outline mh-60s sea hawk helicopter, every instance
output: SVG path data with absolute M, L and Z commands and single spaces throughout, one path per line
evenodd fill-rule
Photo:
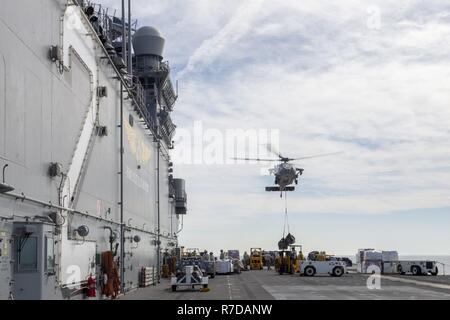
M 297 186 L 299 177 L 304 173 L 304 169 L 297 167 L 298 165 L 290 162 L 301 160 L 322 157 L 341 153 L 342 152 L 337 152 L 304 157 L 292 158 L 282 156 L 279 152 L 274 150 L 272 146 L 268 145 L 268 150 L 272 153 L 276 155 L 278 159 L 245 158 L 232 158 L 235 160 L 242 160 L 262 162 L 280 162 L 280 164 L 275 165 L 274 168 L 269 169 L 269 172 L 275 176 L 275 186 L 266 187 L 266 191 L 270 192 L 273 191 L 281 191 L 280 197 L 282 197 L 283 191 L 295 191 L 295 186 L 291 186 L 294 182 Z

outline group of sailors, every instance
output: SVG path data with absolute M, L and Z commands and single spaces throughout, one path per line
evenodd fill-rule
M 277 259 L 278 261 L 279 254 L 275 252 L 263 252 L 262 258 L 263 264 L 267 269 L 267 270 L 271 270 L 274 266 L 276 270 Z M 304 258 L 302 252 L 297 253 L 294 247 L 293 249 L 285 253 L 287 254 L 285 255 L 289 256 L 291 261 L 296 261 L 299 257 L 302 261 Z M 245 250 L 243 257 L 243 263 L 245 268 L 250 265 L 250 255 Z
M 219 259 L 224 260 L 228 257 L 224 250 L 220 250 L 220 254 L 219 257 L 215 257 L 213 253 L 206 250 L 198 252 L 196 251 L 188 252 L 185 256 L 192 258 L 199 256 L 201 260 L 206 261 L 215 261 Z M 276 269 L 277 260 L 279 254 L 272 252 L 263 252 L 262 257 L 263 265 L 270 271 L 274 266 Z M 169 274 L 176 269 L 177 260 L 175 256 L 171 254 L 166 250 L 163 257 L 163 265 L 167 265 L 169 270 Z M 300 259 L 304 259 L 302 253 L 297 253 L 293 247 L 292 250 L 286 252 L 292 262 L 298 259 L 300 254 Z M 243 255 L 242 263 L 247 270 L 250 265 L 250 256 L 246 250 Z
M 176 273 L 177 265 L 178 260 L 176 255 L 175 252 L 173 252 L 169 253 L 168 249 L 166 249 L 163 255 L 162 260 L 162 277 L 164 278 L 168 278 L 171 274 L 175 274 Z

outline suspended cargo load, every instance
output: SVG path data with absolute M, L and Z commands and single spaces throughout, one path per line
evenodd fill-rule
M 286 250 L 288 247 L 288 243 L 287 243 L 285 238 L 283 238 L 278 242 L 278 246 L 279 250 Z
M 292 234 L 289 233 L 286 237 L 286 239 L 285 237 L 287 244 L 288 242 L 288 245 L 294 244 L 296 239 L 295 238 Z

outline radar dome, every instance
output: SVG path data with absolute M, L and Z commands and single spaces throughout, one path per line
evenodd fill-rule
M 149 26 L 145 26 L 137 30 L 133 37 L 133 44 L 134 52 L 136 56 L 149 55 L 153 55 L 162 58 L 164 50 L 165 40 L 157 29 Z

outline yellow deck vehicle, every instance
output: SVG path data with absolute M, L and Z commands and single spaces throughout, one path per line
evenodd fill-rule
M 276 260 L 276 270 L 280 275 L 286 273 L 291 274 L 299 272 L 300 268 L 300 261 L 304 259 L 302 251 L 302 245 L 290 245 L 288 250 L 282 250 L 278 252 L 278 256 Z M 298 251 L 296 250 L 298 247 Z
M 278 251 L 278 256 L 276 260 L 276 271 L 281 275 L 285 273 L 292 274 L 293 274 L 295 269 L 294 270 L 293 260 L 291 257 L 291 252 L 288 250 L 280 250 L 282 251 Z
M 250 251 L 250 269 L 253 270 L 261 270 L 263 269 L 263 265 L 262 250 L 261 248 L 251 248 Z

